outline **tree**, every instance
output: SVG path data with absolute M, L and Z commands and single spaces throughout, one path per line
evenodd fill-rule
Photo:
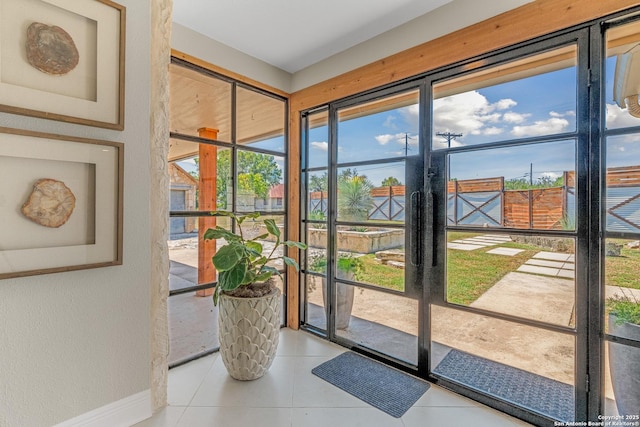
M 393 177 L 390 176 L 382 180 L 381 185 L 384 186 L 398 186 L 402 185 L 400 181 L 397 178 Z
M 314 192 L 326 192 L 328 189 L 328 175 L 325 171 L 324 174 L 320 176 L 314 175 L 309 177 L 309 191 Z
M 265 154 L 245 151 L 238 151 L 236 169 L 238 190 L 241 192 L 246 192 L 254 194 L 258 198 L 267 199 L 270 188 L 282 182 L 282 171 L 275 161 L 274 156 Z M 230 187 L 231 171 L 231 150 L 218 151 L 217 164 L 218 171 L 216 184 L 217 190 L 217 204 L 222 207 L 227 207 L 228 188 Z
M 372 183 L 364 176 L 360 176 L 356 174 L 348 178 L 339 179 L 338 186 L 338 195 L 337 206 L 340 219 L 348 221 L 363 221 L 367 220 L 369 212 L 373 205 L 373 199 L 371 195 L 371 191 L 373 187 Z

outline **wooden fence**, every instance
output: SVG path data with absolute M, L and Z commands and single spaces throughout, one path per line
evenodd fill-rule
M 449 225 L 468 225 L 525 229 L 573 229 L 575 225 L 575 172 L 563 172 L 563 186 L 525 190 L 504 190 L 504 177 L 499 177 L 469 180 L 449 181 L 447 192 L 447 220 Z M 627 167 L 609 168 L 606 175 L 607 193 L 606 203 L 607 231 L 640 233 L 640 165 Z M 405 210 L 405 186 L 391 186 L 374 188 L 371 193 L 375 204 L 369 212 L 368 220 L 404 220 Z M 312 192 L 309 196 L 309 209 L 327 214 L 328 196 L 326 192 Z

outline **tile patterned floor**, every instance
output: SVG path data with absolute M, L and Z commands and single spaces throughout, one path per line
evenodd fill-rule
M 527 424 L 470 400 L 433 385 L 402 418 L 394 418 L 320 379 L 311 373 L 312 368 L 342 353 L 345 349 L 302 331 L 283 329 L 281 333 L 278 354 L 270 371 L 262 378 L 256 381 L 242 382 L 231 379 L 227 374 L 220 358 L 215 354 L 173 369 L 169 373 L 168 394 L 169 406 L 136 427 L 209 427 L 213 426 L 236 427 L 314 427 L 318 426 L 345 427 L 374 427 L 475 426 L 480 427 L 523 426 Z

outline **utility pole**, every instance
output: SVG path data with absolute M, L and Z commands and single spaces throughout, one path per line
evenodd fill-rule
M 437 132 L 436 135 L 445 138 L 447 141 L 447 148 L 451 148 L 451 141 L 463 136 L 463 134 L 461 133 L 441 132 Z M 447 157 L 448 161 L 447 174 L 447 180 L 451 179 L 450 178 L 450 156 L 448 153 Z
M 408 140 L 411 139 L 416 139 L 412 137 L 408 137 L 409 133 L 407 132 L 405 132 L 405 157 L 409 156 L 408 155 L 408 149 L 409 151 L 408 144 Z

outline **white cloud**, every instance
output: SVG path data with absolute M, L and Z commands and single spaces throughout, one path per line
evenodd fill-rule
M 383 124 L 384 127 L 387 127 L 396 130 L 397 128 L 396 124 L 395 126 L 396 117 L 392 115 L 388 115 Z
M 418 144 L 418 136 L 404 133 L 397 133 L 393 135 L 389 134 L 384 134 L 375 136 L 376 141 L 381 145 L 385 145 L 390 142 L 394 141 L 398 144 L 404 145 L 406 144 L 414 146 Z
M 420 112 L 418 104 L 414 104 L 409 106 L 401 108 L 399 111 L 405 121 L 414 129 L 418 129 L 419 118 Z
M 485 96 L 476 91 L 472 91 L 434 100 L 433 106 L 434 122 L 436 132 L 450 132 L 477 135 L 483 134 L 494 135 L 498 133 L 497 127 L 486 128 L 487 123 L 499 123 L 504 116 L 496 110 L 504 110 L 516 105 L 518 103 L 511 99 L 501 99 L 494 103 L 490 103 Z M 452 146 L 456 146 L 463 145 L 460 143 L 454 144 L 452 140 Z
M 549 178 L 554 180 L 561 176 L 561 174 L 556 172 L 543 172 L 539 175 L 542 177 L 549 177 Z
M 384 135 L 379 135 L 375 136 L 376 141 L 381 145 L 385 145 L 391 141 L 396 138 L 396 136 L 389 134 L 382 134 Z
M 554 133 L 559 133 L 565 130 L 570 125 L 567 119 L 555 117 L 552 117 L 546 120 L 535 121 L 534 125 L 518 126 L 514 126 L 511 132 L 514 136 L 519 137 L 531 136 L 546 135 Z
M 503 120 L 508 123 L 514 123 L 516 124 L 524 122 L 531 114 L 522 114 L 510 111 L 503 114 Z
M 324 141 L 320 142 L 311 142 L 311 144 L 310 145 L 315 148 L 324 151 L 328 151 L 328 142 Z
M 502 133 L 503 133 L 504 130 L 502 128 L 494 127 L 488 127 L 490 128 L 486 128 L 483 132 L 484 135 L 498 135 Z
M 504 110 L 512 107 L 517 105 L 517 102 L 511 99 L 502 99 L 500 100 L 494 104 L 497 110 Z
M 636 126 L 640 125 L 640 119 L 632 116 L 629 113 L 626 109 L 622 109 L 616 104 L 606 104 L 606 119 L 607 129 L 616 128 L 632 126 Z

